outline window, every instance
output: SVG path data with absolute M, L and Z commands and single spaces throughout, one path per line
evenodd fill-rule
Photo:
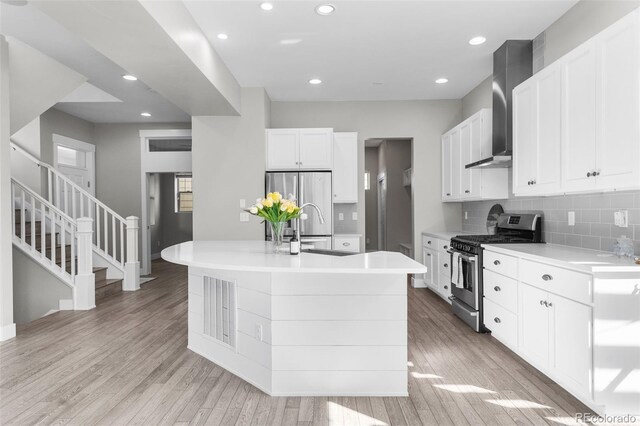
M 192 212 L 193 208 L 192 183 L 192 176 L 189 174 L 176 174 L 175 177 L 176 199 L 176 213 L 188 212 Z

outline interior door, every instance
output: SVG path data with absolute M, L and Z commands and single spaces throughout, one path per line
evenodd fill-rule
M 596 108 L 596 54 L 595 43 L 589 42 L 570 53 L 563 61 L 563 94 L 562 105 L 564 120 L 564 138 L 562 158 L 563 182 L 562 188 L 569 191 L 579 191 L 595 187 L 595 177 L 591 175 L 596 168 L 596 123 L 597 119 Z
M 549 309 L 544 303 L 548 301 L 548 293 L 537 288 L 521 283 L 519 285 L 519 317 L 520 331 L 519 336 L 520 340 L 519 345 L 523 353 L 539 366 L 546 367 L 549 362 Z
M 54 168 L 70 180 L 93 196 L 95 196 L 95 146 L 90 144 L 54 135 Z M 69 185 L 64 185 L 62 181 L 58 181 L 54 179 L 52 185 L 56 206 L 72 217 L 93 217 L 94 213 L 89 210 L 89 205 L 86 198 L 81 196 L 79 190 L 73 188 Z

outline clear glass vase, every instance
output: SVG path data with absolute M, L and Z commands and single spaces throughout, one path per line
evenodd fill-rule
M 283 243 L 283 239 L 284 231 L 286 226 L 286 222 L 269 222 L 271 230 L 272 253 L 276 254 L 284 252 Z

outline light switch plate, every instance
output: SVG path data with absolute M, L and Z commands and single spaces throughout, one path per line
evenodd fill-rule
M 240 199 L 239 204 L 241 209 L 242 208 L 246 208 L 246 199 Z
M 467 220 L 468 218 L 468 211 L 465 211 L 464 214 L 464 219 Z
M 241 212 L 240 215 L 240 222 L 249 222 L 249 213 L 245 212 Z
M 357 221 L 358 220 L 358 216 L 357 212 L 352 212 L 352 219 L 353 221 Z
M 343 213 L 339 213 L 338 215 L 338 219 L 339 221 L 343 221 L 344 219 L 344 215 Z
M 568 226 L 575 226 L 575 212 L 573 211 L 569 211 L 568 214 Z
M 616 211 L 614 214 L 614 224 L 619 227 L 625 228 L 628 227 L 628 211 L 626 210 L 622 210 L 620 211 Z

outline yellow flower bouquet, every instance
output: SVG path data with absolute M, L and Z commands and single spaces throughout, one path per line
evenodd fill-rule
M 281 249 L 283 241 L 283 233 L 287 222 L 300 216 L 301 210 L 297 205 L 292 195 L 287 200 L 278 192 L 267 193 L 265 198 L 258 198 L 255 204 L 251 206 L 248 210 L 250 214 L 263 218 L 270 225 L 274 252 L 278 253 Z

